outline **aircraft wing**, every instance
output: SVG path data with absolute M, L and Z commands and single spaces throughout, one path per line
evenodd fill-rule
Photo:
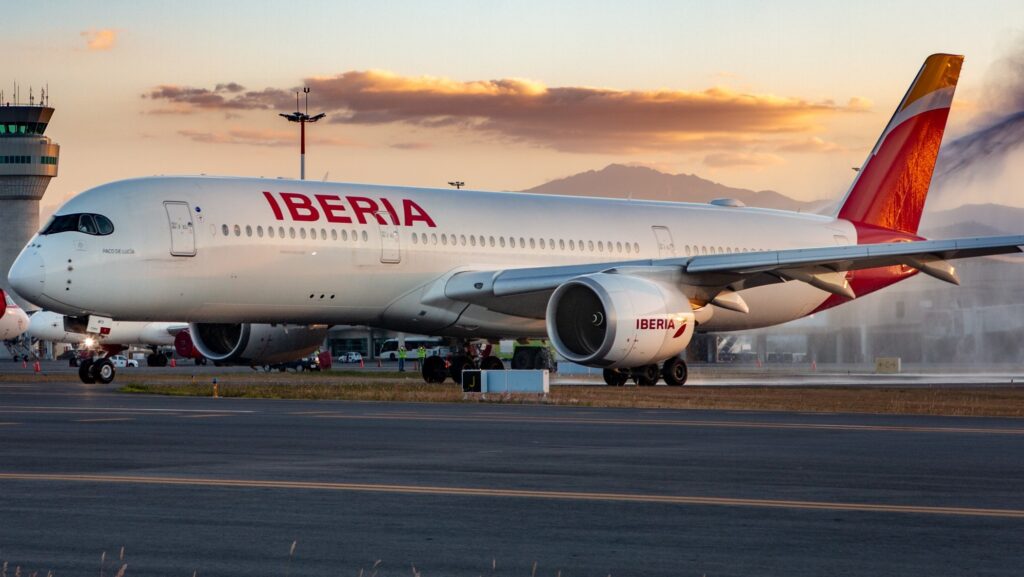
M 774 283 L 793 281 L 805 282 L 825 291 L 851 298 L 856 296 L 845 277 L 846 271 L 904 265 L 944 281 L 959 284 L 955 268 L 948 261 L 954 259 L 1023 252 L 1024 235 L 835 246 L 814 248 L 624 261 L 562 266 L 458 272 L 446 280 L 443 294 L 450 299 L 478 305 L 495 311 L 543 319 L 548 296 L 555 288 L 574 277 L 601 272 L 656 277 L 676 283 L 695 304 L 707 304 L 724 292 L 741 290 Z M 746 305 L 738 305 L 734 310 L 743 310 Z

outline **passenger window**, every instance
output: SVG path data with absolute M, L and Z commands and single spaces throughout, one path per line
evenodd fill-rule
M 686 245 L 685 248 L 686 257 L 687 256 L 691 256 L 691 250 L 690 245 Z
M 490 238 L 489 236 L 489 244 L 492 249 L 495 245 L 495 239 L 492 235 Z
M 240 226 L 236 224 L 236 225 L 233 226 L 234 234 L 236 237 L 240 237 L 241 234 L 241 230 Z
M 616 252 L 621 253 L 623 249 L 622 244 L 621 242 L 616 242 Z
M 228 236 L 229 234 L 229 228 L 227 224 L 223 224 L 222 227 L 222 232 L 224 236 Z
M 530 240 L 530 249 L 534 249 L 536 248 L 536 244 L 535 239 L 531 237 Z
M 327 234 L 326 229 L 324 229 L 322 228 L 320 232 L 321 232 L 321 234 L 320 238 L 323 240 L 327 240 Z
M 297 236 L 296 235 L 294 227 L 289 227 L 289 237 L 293 239 Z
M 431 237 L 431 244 L 436 245 L 438 244 L 437 234 L 432 234 Z
M 574 241 L 570 239 L 569 242 L 569 249 L 570 251 L 574 251 L 575 249 L 575 243 Z
M 470 238 L 470 242 L 471 246 L 475 247 L 477 243 L 475 235 L 472 235 L 468 238 Z
M 256 231 L 257 229 L 257 236 L 261 238 L 265 235 L 264 234 L 263 227 L 260 225 L 258 225 Z
M 598 251 L 600 252 L 604 252 L 604 245 L 603 241 L 599 241 L 598 244 Z
M 634 252 L 639 253 L 640 251 L 639 245 L 638 243 L 634 243 Z
M 461 246 L 465 246 L 467 244 L 466 237 L 465 235 L 460 235 L 459 240 L 460 240 L 460 244 Z
M 625 251 L 628 255 L 629 254 L 633 251 L 631 251 L 631 247 L 629 243 L 628 242 L 625 246 Z
M 519 240 L 519 244 L 520 248 L 526 248 L 526 243 L 524 238 L 520 236 Z
M 511 237 L 510 236 L 509 241 L 510 248 L 515 248 L 516 246 L 516 241 L 515 237 Z
M 594 243 L 593 241 L 589 241 L 588 244 L 588 251 L 593 252 L 594 250 Z
M 246 233 L 247 237 L 251 237 L 253 232 L 251 225 L 246 225 Z
M 411 239 L 413 244 L 418 244 L 418 235 L 415 233 L 413 233 Z
M 366 242 L 367 240 L 368 242 L 368 234 L 366 230 L 362 231 L 362 241 Z
M 307 236 L 306 229 L 300 227 L 299 230 L 300 237 L 301 239 L 305 239 Z
M 499 237 L 499 241 L 500 247 L 504 248 L 506 245 L 505 237 Z
M 442 245 L 447 246 L 448 242 L 448 238 L 447 235 L 443 234 L 441 236 L 441 241 Z
M 540 247 L 541 249 L 545 249 L 546 248 L 545 243 L 545 239 L 541 238 L 539 242 L 540 242 Z
M 278 228 L 278 233 L 280 238 L 285 238 L 285 230 L 283 226 Z
M 273 226 L 267 228 L 267 232 L 270 239 L 275 237 L 275 230 Z
M 559 246 L 560 250 L 565 250 L 565 241 L 564 239 L 560 239 L 559 242 Z M 571 245 L 571 240 L 570 243 Z
M 332 241 L 334 241 L 338 240 L 338 236 L 337 231 L 336 229 L 332 229 L 331 232 L 331 237 Z

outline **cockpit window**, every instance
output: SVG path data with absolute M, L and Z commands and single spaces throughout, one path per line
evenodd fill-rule
M 106 217 L 102 215 L 85 213 L 54 216 L 40 234 L 45 235 L 67 232 L 79 232 L 96 236 L 110 235 L 115 230 L 112 222 Z

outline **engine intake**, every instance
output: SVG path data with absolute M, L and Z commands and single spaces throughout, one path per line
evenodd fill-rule
M 548 333 L 557 351 L 568 360 L 581 364 L 606 368 L 630 368 L 659 362 L 680 354 L 690 342 L 696 325 L 689 301 L 678 289 L 669 285 L 630 275 L 599 273 L 575 278 L 558 287 L 549 299 L 546 315 Z
M 188 329 L 193 346 L 202 355 L 215 362 L 259 365 L 283 362 L 298 359 L 311 353 L 322 344 L 326 336 L 328 327 L 324 325 L 304 325 L 201 323 L 192 323 Z

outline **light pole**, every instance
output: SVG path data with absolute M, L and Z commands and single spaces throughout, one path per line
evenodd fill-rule
M 457 189 L 461 189 L 461 187 L 465 185 L 465 182 L 461 181 L 449 181 L 448 183 L 449 185 L 454 187 Z
M 299 112 L 299 94 L 296 90 L 296 112 L 289 114 L 279 113 L 279 116 L 283 117 L 292 122 L 296 122 L 300 123 L 300 179 L 305 180 L 305 123 L 314 123 L 326 116 L 323 112 L 311 117 L 308 113 L 308 95 L 310 91 L 310 87 L 304 87 L 303 92 L 305 95 L 305 112 Z

